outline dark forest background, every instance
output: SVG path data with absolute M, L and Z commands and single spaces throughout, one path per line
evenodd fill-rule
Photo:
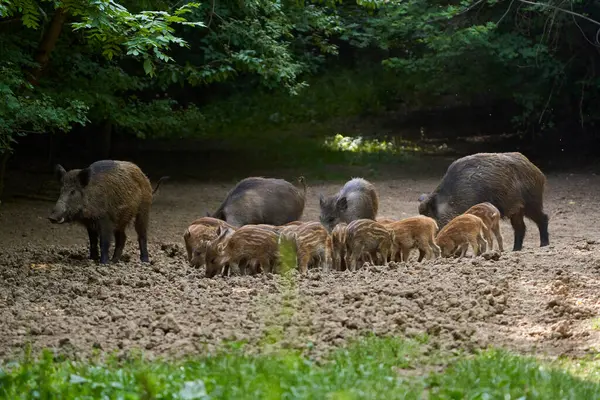
M 11 0 L 0 2 L 0 192 L 14 171 L 49 172 L 56 161 L 72 169 L 101 158 L 147 159 L 164 169 L 169 165 L 211 171 L 233 166 L 271 168 L 402 160 L 412 154 L 462 154 L 477 151 L 522 151 L 533 158 L 553 162 L 594 160 L 597 154 L 600 88 L 600 4 L 594 1 L 522 0 L 455 1 L 435 0 L 314 2 L 259 0 L 210 0 L 200 3 L 153 0 L 111 2 L 104 0 L 41 1 Z

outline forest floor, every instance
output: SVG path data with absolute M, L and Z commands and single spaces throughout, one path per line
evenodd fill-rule
M 437 260 L 365 267 L 353 273 L 311 271 L 304 278 L 294 274 L 291 279 L 267 275 L 208 279 L 187 264 L 182 234 L 191 221 L 216 208 L 235 181 L 230 179 L 217 182 L 167 181 L 155 197 L 151 219 L 150 248 L 151 264 L 140 264 L 134 229 L 129 230 L 124 262 L 104 267 L 87 260 L 87 236 L 81 226 L 54 226 L 46 220 L 53 203 L 19 198 L 1 204 L 0 215 L 0 360 L 14 359 L 29 345 L 35 353 L 46 347 L 66 355 L 83 356 L 102 350 L 124 354 L 141 349 L 147 356 L 179 357 L 216 348 L 224 341 L 244 341 L 249 352 L 271 346 L 299 349 L 317 359 L 334 347 L 365 334 L 427 336 L 436 349 L 476 349 L 493 345 L 526 354 L 584 356 L 600 349 L 600 212 L 596 204 L 600 194 L 600 177 L 592 173 L 549 172 L 544 208 L 550 216 L 550 246 L 540 248 L 538 228 L 528 219 L 524 250 L 512 253 L 513 234 L 509 222 L 501 222 L 505 251 L 497 258 L 467 256 L 461 260 Z M 388 169 L 373 181 L 380 194 L 380 215 L 401 218 L 417 214 L 417 196 L 435 188 L 450 160 L 436 164 L 424 158 L 421 174 L 416 167 Z M 313 181 L 307 173 L 309 188 L 303 220 L 318 220 L 318 194 L 334 194 L 343 182 Z

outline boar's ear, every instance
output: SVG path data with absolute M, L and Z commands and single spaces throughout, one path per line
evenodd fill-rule
M 336 207 L 338 211 L 346 211 L 348 207 L 348 204 L 346 196 L 339 198 L 336 204 Z
M 62 181 L 63 178 L 66 173 L 66 171 L 60 164 L 56 164 L 54 168 L 54 173 L 55 177 L 59 182 Z
M 211 215 L 209 211 L 206 211 L 206 217 L 211 217 Z
M 89 183 L 90 179 L 91 171 L 89 168 L 86 168 L 81 170 L 78 174 L 78 178 L 81 185 L 81 186 L 85 188 Z
M 319 196 L 319 202 L 320 206 L 323 206 L 325 202 L 325 201 L 324 197 L 322 193 L 320 193 Z

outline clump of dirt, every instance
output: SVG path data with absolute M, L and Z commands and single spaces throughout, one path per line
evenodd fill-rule
M 594 265 L 600 265 L 600 255 L 574 256 L 566 248 L 533 249 L 519 253 L 505 252 L 499 257 L 485 257 L 390 264 L 386 266 L 366 266 L 355 272 L 324 272 L 312 270 L 304 278 L 294 271 L 291 276 L 265 275 L 208 279 L 199 271 L 188 266 L 184 254 L 176 243 L 151 246 L 152 262 L 146 265 L 133 260 L 103 267 L 88 260 L 85 247 L 75 249 L 26 247 L 17 252 L 2 254 L 4 262 L 0 271 L 0 358 L 12 358 L 29 342 L 35 351 L 49 346 L 61 353 L 83 355 L 98 349 L 125 353 L 133 349 L 141 349 L 150 354 L 175 356 L 214 349 L 224 340 L 246 341 L 252 348 L 271 344 L 305 351 L 316 356 L 350 338 L 367 333 L 415 336 L 427 333 L 437 346 L 472 348 L 498 344 L 526 351 L 536 347 L 555 353 L 588 351 L 598 341 L 598 332 L 589 329 L 589 319 L 599 312 L 595 294 L 600 284 L 591 276 L 598 274 Z M 543 259 L 552 260 L 552 266 L 542 266 Z M 585 261 L 589 269 L 577 261 Z

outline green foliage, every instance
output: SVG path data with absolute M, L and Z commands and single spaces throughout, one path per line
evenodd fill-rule
M 25 76 L 24 68 L 33 66 L 34 62 L 29 55 L 22 53 L 17 45 L 8 38 L 0 36 L 0 50 L 4 56 L 0 59 L 0 96 L 3 100 L 0 104 L 0 154 L 12 151 L 16 136 L 23 136 L 29 133 L 44 133 L 55 130 L 68 132 L 74 123 L 84 124 L 89 121 L 86 116 L 88 109 L 87 105 L 79 99 L 66 96 L 56 97 L 43 90 L 33 91 Z M 23 86 L 30 90 L 22 91 Z
M 495 399 L 518 398 L 545 399 L 551 398 L 590 399 L 597 398 L 600 391 L 600 384 L 584 375 L 579 378 L 554 366 L 499 350 L 488 350 L 474 356 L 460 355 L 451 357 L 440 351 L 423 351 L 428 340 L 406 340 L 390 337 L 384 338 L 368 337 L 333 352 L 319 363 L 290 351 L 269 354 L 245 355 L 242 346 L 234 344 L 214 354 L 176 362 L 149 361 L 136 357 L 120 361 L 113 357 L 106 361 L 58 361 L 47 351 L 39 361 L 26 358 L 23 362 L 6 364 L 0 368 L 0 397 L 10 399 L 40 398 L 49 399 L 102 398 L 146 399 L 151 398 L 176 399 L 273 399 L 277 398 L 312 399 L 420 399 L 425 397 L 432 399 Z
M 203 22 L 189 22 L 182 16 L 200 5 L 196 3 L 188 3 L 176 9 L 172 15 L 164 11 L 143 11 L 138 14 L 132 14 L 123 6 L 113 1 L 106 0 L 84 1 L 52 1 L 53 12 L 59 9 L 80 20 L 70 24 L 74 31 L 84 30 L 90 45 L 94 46 L 106 58 L 111 59 L 122 52 L 121 47 L 125 48 L 128 55 L 144 57 L 144 71 L 150 75 L 154 74 L 153 58 L 167 62 L 173 59 L 163 52 L 169 49 L 169 44 L 177 44 L 181 46 L 187 46 L 186 42 L 180 38 L 173 35 L 174 29 L 171 25 L 176 24 L 191 26 L 204 27 Z M 0 4 L 0 17 L 12 17 L 20 15 L 24 26 L 33 29 L 42 29 L 40 18 L 45 14 L 43 6 L 47 2 L 36 0 L 3 0 Z
M 235 140 L 300 126 L 313 126 L 307 136 L 330 136 L 329 120 L 379 114 L 396 110 L 401 102 L 405 109 L 415 110 L 440 105 L 449 96 L 462 105 L 505 102 L 518 105 L 522 113 L 512 118 L 519 129 L 540 130 L 552 128 L 559 122 L 573 121 L 583 126 L 593 126 L 600 117 L 593 100 L 600 91 L 595 65 L 600 59 L 594 47 L 595 24 L 561 10 L 558 0 L 535 4 L 468 0 L 457 2 L 430 0 L 337 2 L 275 2 L 271 0 L 171 3 L 160 0 L 118 3 L 107 0 L 80 1 L 0 0 L 0 18 L 19 18 L 26 29 L 12 30 L 3 37 L 15 43 L 11 51 L 3 54 L 1 84 L 13 93 L 3 115 L 9 115 L 19 96 L 19 107 L 30 107 L 21 120 L 11 117 L 3 126 L 4 142 L 12 142 L 17 132 L 67 130 L 66 124 L 110 121 L 116 128 L 143 137 L 222 137 Z M 35 68 L 32 58 L 40 44 L 40 33 L 49 31 L 52 18 L 59 9 L 69 16 L 39 86 L 30 88 L 28 71 Z M 589 15 L 588 19 L 600 18 L 600 7 L 586 0 L 573 1 L 571 12 Z

